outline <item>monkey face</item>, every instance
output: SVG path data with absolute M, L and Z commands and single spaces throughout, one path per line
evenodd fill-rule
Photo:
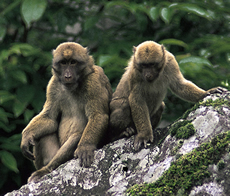
M 139 70 L 141 72 L 143 80 L 147 81 L 148 82 L 152 82 L 156 80 L 159 76 L 159 74 L 161 70 L 160 68 L 159 70 L 155 64 L 147 64 L 141 63 L 143 64 L 138 64 Z
M 146 41 L 138 46 L 133 48 L 134 56 L 134 65 L 137 69 L 142 75 L 143 80 L 147 81 L 148 82 L 152 82 L 156 80 L 158 78 L 162 71 L 164 67 L 165 63 L 165 51 L 163 46 L 156 43 L 152 41 Z
M 70 42 L 66 42 L 68 43 L 60 44 L 57 48 L 57 49 L 53 51 L 53 74 L 57 76 L 59 80 L 63 85 L 69 89 L 76 89 L 79 85 L 81 82 L 81 78 L 89 73 L 93 64 L 93 61 L 88 54 L 87 48 L 85 48 L 80 45 L 76 43 Z
M 157 63 L 147 63 L 149 64 L 144 63 L 140 63 L 136 65 L 137 69 L 138 69 L 142 76 L 142 78 L 144 81 L 151 82 L 155 81 L 159 76 L 160 73 L 162 69 L 163 68 L 158 66 L 160 65 Z
M 64 59 L 59 62 L 58 62 L 57 66 L 59 71 L 57 71 L 57 74 L 62 84 L 68 88 L 76 88 L 78 85 L 80 81 L 80 77 L 83 69 L 84 69 L 84 62 L 78 62 L 77 60 L 73 59 Z

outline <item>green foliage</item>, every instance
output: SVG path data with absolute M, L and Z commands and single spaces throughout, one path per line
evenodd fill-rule
M 47 5 L 47 1 L 45 0 L 34 0 L 32 1 L 28 0 L 24 0 L 21 5 L 21 14 L 24 21 L 27 27 L 30 27 L 31 23 L 38 20 L 43 14 L 45 10 Z
M 173 162 L 168 170 L 154 183 L 140 185 L 136 185 L 128 189 L 128 195 L 155 195 L 153 196 L 162 195 L 176 195 L 178 191 L 180 195 L 183 191 L 183 195 L 187 195 L 191 189 L 195 185 L 200 185 L 204 179 L 210 178 L 210 173 L 208 170 L 208 166 L 211 164 L 217 164 L 220 159 L 222 155 L 229 151 L 230 135 L 230 131 L 228 132 L 217 136 L 209 142 L 202 145 L 188 154 L 180 157 L 177 161 Z
M 187 139 L 193 135 L 195 134 L 195 129 L 193 125 L 190 121 L 184 120 L 183 121 L 179 121 L 172 125 L 171 129 L 170 127 L 171 135 L 176 137 L 178 139 Z
M 230 69 L 229 65 L 230 57 L 230 44 L 228 20 L 230 16 L 230 1 L 211 1 L 189 0 L 185 1 L 179 0 L 175 3 L 168 1 L 147 1 L 133 0 L 118 1 L 72 0 L 67 1 L 61 0 L 9 0 L 0 2 L 0 113 L 0 139 L 0 150 L 1 154 L 0 171 L 1 180 L 0 187 L 10 187 L 3 190 L 8 191 L 18 188 L 21 184 L 26 182 L 28 176 L 20 174 L 25 166 L 26 161 L 19 152 L 20 133 L 32 117 L 40 111 L 45 100 L 45 88 L 50 77 L 51 51 L 60 43 L 66 41 L 74 41 L 88 47 L 97 64 L 103 67 L 114 90 L 122 74 L 132 53 L 132 47 L 137 45 L 146 40 L 153 40 L 164 45 L 168 50 L 176 56 L 182 71 L 186 78 L 194 82 L 203 89 L 207 89 L 221 85 L 229 89 Z M 164 117 L 171 122 L 181 116 L 187 108 L 191 107 L 190 103 L 184 102 L 170 93 L 165 100 L 166 106 Z M 2 146 L 8 146 L 8 139 L 18 134 L 16 141 L 12 143 L 12 148 L 6 149 Z
M 206 101 L 201 101 L 197 103 L 191 108 L 186 111 L 181 118 L 184 119 L 186 119 L 188 117 L 189 113 L 197 109 L 198 107 L 203 106 L 211 106 L 215 108 L 215 109 L 221 106 L 225 105 L 229 107 L 230 107 L 230 105 L 229 101 L 222 99 L 217 99 L 215 100 L 209 99 Z
M 222 160 L 220 160 L 217 164 L 218 170 L 223 170 L 221 169 L 225 168 L 226 165 L 224 161 Z

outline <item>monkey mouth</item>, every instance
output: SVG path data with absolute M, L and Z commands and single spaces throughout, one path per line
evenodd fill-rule
M 64 85 L 67 89 L 72 90 L 77 88 L 78 87 L 78 83 L 77 82 L 73 83 L 74 82 L 70 83 L 64 83 Z
M 150 83 L 156 80 L 156 78 L 152 77 L 144 77 L 144 79 L 145 81 Z
M 149 82 L 149 83 L 154 81 L 156 79 L 152 78 L 146 78 L 146 81 Z

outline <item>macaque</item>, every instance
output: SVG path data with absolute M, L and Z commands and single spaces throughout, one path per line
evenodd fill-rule
M 37 170 L 29 177 L 28 182 L 36 182 L 44 175 L 52 171 L 63 163 L 73 158 L 79 158 L 81 166 L 89 167 L 93 161 L 94 157 L 94 152 L 108 127 L 109 119 L 109 104 L 112 94 L 112 90 L 108 79 L 104 73 L 102 68 L 94 65 L 93 57 L 88 54 L 88 50 L 79 44 L 72 42 L 67 42 L 59 45 L 53 52 L 52 75 L 47 87 L 46 101 L 42 110 L 38 115 L 34 117 L 23 131 L 22 134 L 21 148 L 24 156 L 33 161 Z M 30 146 L 33 146 L 33 150 L 31 150 Z
M 157 126 L 161 118 L 165 105 L 163 101 L 169 88 L 170 90 L 182 99 L 191 102 L 197 102 L 206 96 L 211 93 L 222 93 L 223 89 L 219 87 L 206 91 L 198 87 L 193 83 L 185 79 L 180 71 L 178 64 L 174 56 L 169 52 L 165 50 L 164 46 L 152 41 L 146 41 L 133 48 L 133 54 L 125 71 L 112 97 L 110 104 L 110 108 L 111 112 L 110 117 L 109 134 L 113 141 L 114 140 L 126 136 L 132 135 L 136 133 L 134 144 L 135 150 L 139 150 L 143 143 L 145 147 L 148 141 L 153 142 L 153 131 Z

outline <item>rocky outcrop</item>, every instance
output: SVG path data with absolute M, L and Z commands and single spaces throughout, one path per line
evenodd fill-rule
M 18 190 L 7 194 L 7 196 L 20 195 L 98 195 L 146 195 L 150 193 L 154 195 L 211 195 L 215 196 L 222 195 L 228 195 L 230 188 L 230 180 L 229 176 L 230 168 L 230 156 L 229 152 L 230 134 L 230 92 L 224 92 L 226 93 L 210 95 L 184 114 L 181 119 L 163 129 L 154 130 L 155 142 L 137 152 L 134 151 L 133 146 L 134 137 L 119 140 L 105 146 L 95 152 L 95 160 L 90 168 L 80 168 L 78 160 L 71 160 L 57 168 L 55 171 L 45 176 L 37 183 L 30 183 L 23 186 Z

